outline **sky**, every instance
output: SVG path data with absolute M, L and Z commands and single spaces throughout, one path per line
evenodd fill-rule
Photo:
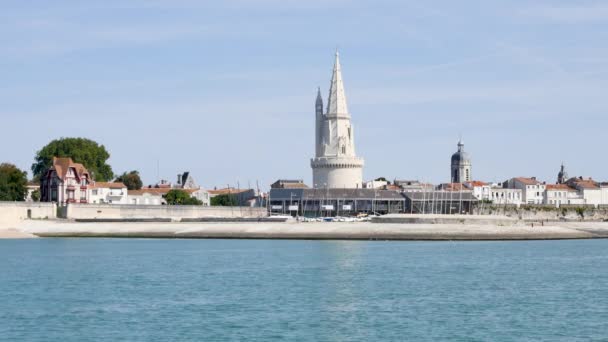
M 109 161 L 115 173 L 139 169 L 145 184 L 155 183 L 159 178 L 175 181 L 177 174 L 189 170 L 200 185 L 209 188 L 239 185 L 266 188 L 276 179 L 301 179 L 311 184 L 310 158 L 314 155 L 314 103 L 318 85 L 326 102 L 335 52 L 339 48 L 348 105 L 355 129 L 357 154 L 365 159 L 364 180 L 380 177 L 421 180 L 434 183 L 449 182 L 450 159 L 460 136 L 472 158 L 472 176 L 477 180 L 500 182 L 515 176 L 534 176 L 553 183 L 563 161 L 570 175 L 608 180 L 608 44 L 608 1 L 463 1 L 234 0 L 216 1 L 172 0 L 40 1 L 0 0 L 0 162 L 11 162 L 30 173 L 35 153 L 53 139 L 64 137 L 87 137 L 105 146 L 111 155 Z

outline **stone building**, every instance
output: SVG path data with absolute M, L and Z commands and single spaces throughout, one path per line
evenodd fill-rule
M 557 179 L 557 183 L 555 184 L 564 184 L 568 179 L 568 175 L 565 169 L 565 167 L 563 163 L 562 162 L 560 170 L 558 173 Z
M 452 155 L 451 160 L 451 183 L 462 183 L 471 181 L 472 177 L 471 172 L 471 161 L 470 157 L 468 153 L 464 151 L 464 144 L 459 140 L 458 145 L 458 151 Z
M 362 171 L 364 160 L 356 156 L 354 137 L 354 130 L 348 110 L 346 97 L 342 78 L 339 54 L 336 52 L 326 112 L 323 114 L 323 102 L 319 89 L 316 101 L 315 146 L 315 157 L 311 161 L 311 166 L 313 170 L 313 188 L 362 188 Z

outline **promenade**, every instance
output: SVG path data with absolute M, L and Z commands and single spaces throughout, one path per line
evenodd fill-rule
M 555 222 L 543 225 L 517 224 L 508 226 L 481 224 L 429 224 L 354 222 L 320 222 L 300 223 L 296 222 L 274 223 L 174 223 L 81 223 L 57 220 L 41 221 L 21 221 L 17 226 L 0 229 L 0 237 L 92 237 L 143 238 L 230 238 L 253 239 L 301 239 L 372 240 L 526 240 L 549 239 L 581 239 L 608 238 L 608 222 Z

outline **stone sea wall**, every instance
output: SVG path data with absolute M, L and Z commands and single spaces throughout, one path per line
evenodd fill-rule
M 268 217 L 266 208 L 238 207 L 213 207 L 191 206 L 147 205 L 122 205 L 100 204 L 69 204 L 62 216 L 68 219 L 172 219 L 177 220 L 185 218 L 193 219 L 211 217 L 249 218 Z
M 0 202 L 0 225 L 7 226 L 13 225 L 25 219 L 52 219 L 56 218 L 57 208 L 54 203 L 26 202 Z
M 473 214 L 482 215 L 502 215 L 520 220 L 533 221 L 608 221 L 608 208 L 597 208 L 581 206 L 573 206 L 556 208 L 549 206 L 523 206 L 519 208 L 511 207 L 499 207 L 490 206 L 482 208 L 476 208 Z

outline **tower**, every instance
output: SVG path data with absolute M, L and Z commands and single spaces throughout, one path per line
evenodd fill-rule
M 336 52 L 326 112 L 323 114 L 323 101 L 319 90 L 317 94 L 316 105 L 316 145 L 315 158 L 311 159 L 311 166 L 313 170 L 313 184 L 315 188 L 362 188 L 362 169 L 365 161 L 355 155 L 354 132 L 347 106 L 346 97 L 342 78 L 339 54 Z
M 557 184 L 565 184 L 568 179 L 568 175 L 565 169 L 565 167 L 563 163 L 562 162 L 560 170 L 558 174 L 557 180 Z
M 452 155 L 451 160 L 451 183 L 461 183 L 471 181 L 471 160 L 469 155 L 464 150 L 464 144 L 459 140 L 458 145 L 458 151 Z

